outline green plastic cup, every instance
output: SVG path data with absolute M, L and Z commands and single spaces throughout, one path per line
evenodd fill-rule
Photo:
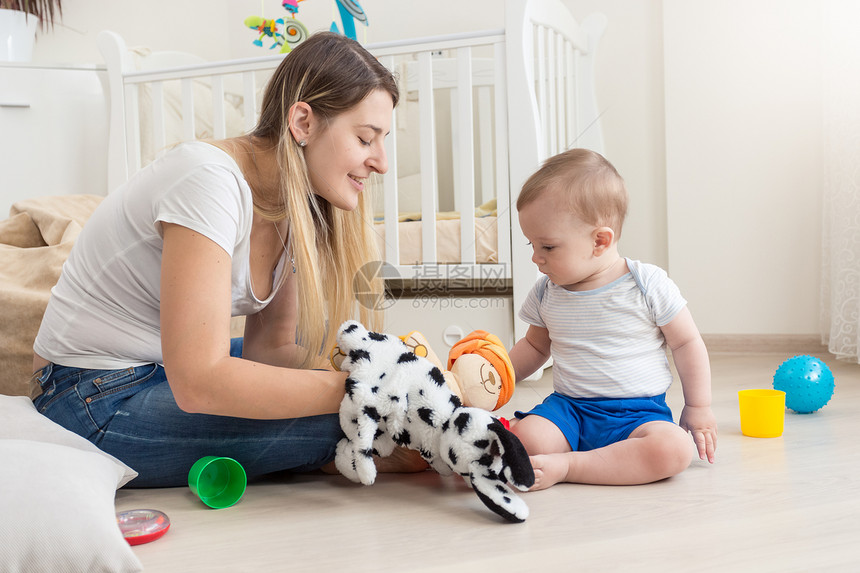
M 203 503 L 212 508 L 219 509 L 232 506 L 242 498 L 247 484 L 247 478 L 244 469 L 240 463 L 230 457 L 205 456 L 194 463 L 189 472 L 188 481 L 189 488 Z

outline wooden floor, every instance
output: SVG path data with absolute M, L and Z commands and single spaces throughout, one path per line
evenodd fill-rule
M 134 549 L 148 571 L 467 571 L 472 573 L 487 571 L 860 571 L 860 366 L 822 356 L 834 373 L 837 391 L 829 404 L 814 414 L 803 415 L 787 412 L 782 438 L 753 439 L 740 434 L 737 389 L 770 387 L 774 370 L 789 354 L 712 354 L 714 405 L 720 428 L 716 465 L 697 461 L 676 478 L 645 486 L 617 487 L 562 484 L 545 491 L 523 494 L 532 514 L 524 524 L 507 524 L 488 511 L 458 476 L 443 478 L 430 471 L 411 475 L 381 475 L 374 486 L 358 486 L 339 476 L 282 476 L 250 485 L 242 501 L 230 509 L 208 510 L 184 488 L 118 491 L 117 510 L 148 507 L 166 511 L 173 524 L 167 536 Z M 523 382 L 501 415 L 529 406 L 550 392 L 551 380 L 547 375 L 539 381 Z M 677 416 L 683 401 L 677 382 L 670 391 L 669 402 Z

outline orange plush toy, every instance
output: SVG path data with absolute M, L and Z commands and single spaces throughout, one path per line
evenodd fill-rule
M 441 370 L 448 386 L 461 400 L 464 405 L 489 410 L 496 410 L 508 402 L 513 392 L 515 379 L 514 370 L 506 350 L 501 341 L 494 335 L 482 330 L 476 330 L 456 343 L 450 350 L 446 369 L 430 347 L 426 339 L 420 332 L 414 331 L 401 338 L 407 346 L 411 348 L 415 354 L 426 358 Z

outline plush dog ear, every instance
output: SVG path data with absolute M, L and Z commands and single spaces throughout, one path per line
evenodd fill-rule
M 522 523 L 528 517 L 529 513 L 528 506 L 506 486 L 498 484 L 493 486 L 485 480 L 473 480 L 472 485 L 476 494 L 485 505 L 496 514 L 513 523 Z M 484 487 L 486 485 L 490 487 Z
M 504 427 L 497 419 L 490 423 L 489 429 L 495 433 L 502 447 L 502 454 L 504 465 L 504 475 L 510 483 L 522 491 L 528 490 L 535 483 L 535 474 L 526 449 L 515 435 Z
M 497 514 L 509 521 L 517 523 L 524 521 L 529 515 L 528 505 L 509 487 L 508 482 L 522 490 L 528 489 L 534 482 L 534 473 L 525 449 L 514 434 L 505 428 L 495 418 L 487 426 L 488 432 L 492 439 L 489 449 L 489 453 L 471 464 L 472 471 L 470 477 L 473 489 L 484 504 Z
M 484 410 L 467 407 L 456 408 L 442 436 L 440 446 L 444 461 L 455 471 L 463 476 L 484 504 L 495 513 L 511 522 L 523 522 L 529 514 L 528 507 L 510 486 L 525 490 L 534 482 L 534 475 L 525 449 L 516 437 L 511 433 L 493 416 Z

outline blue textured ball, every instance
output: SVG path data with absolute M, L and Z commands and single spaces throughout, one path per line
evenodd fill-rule
M 833 374 L 825 363 L 817 358 L 807 355 L 799 355 L 785 361 L 777 369 L 773 379 L 773 388 L 786 392 L 786 406 L 795 412 L 803 414 L 815 412 L 828 403 L 834 392 L 835 386 Z

